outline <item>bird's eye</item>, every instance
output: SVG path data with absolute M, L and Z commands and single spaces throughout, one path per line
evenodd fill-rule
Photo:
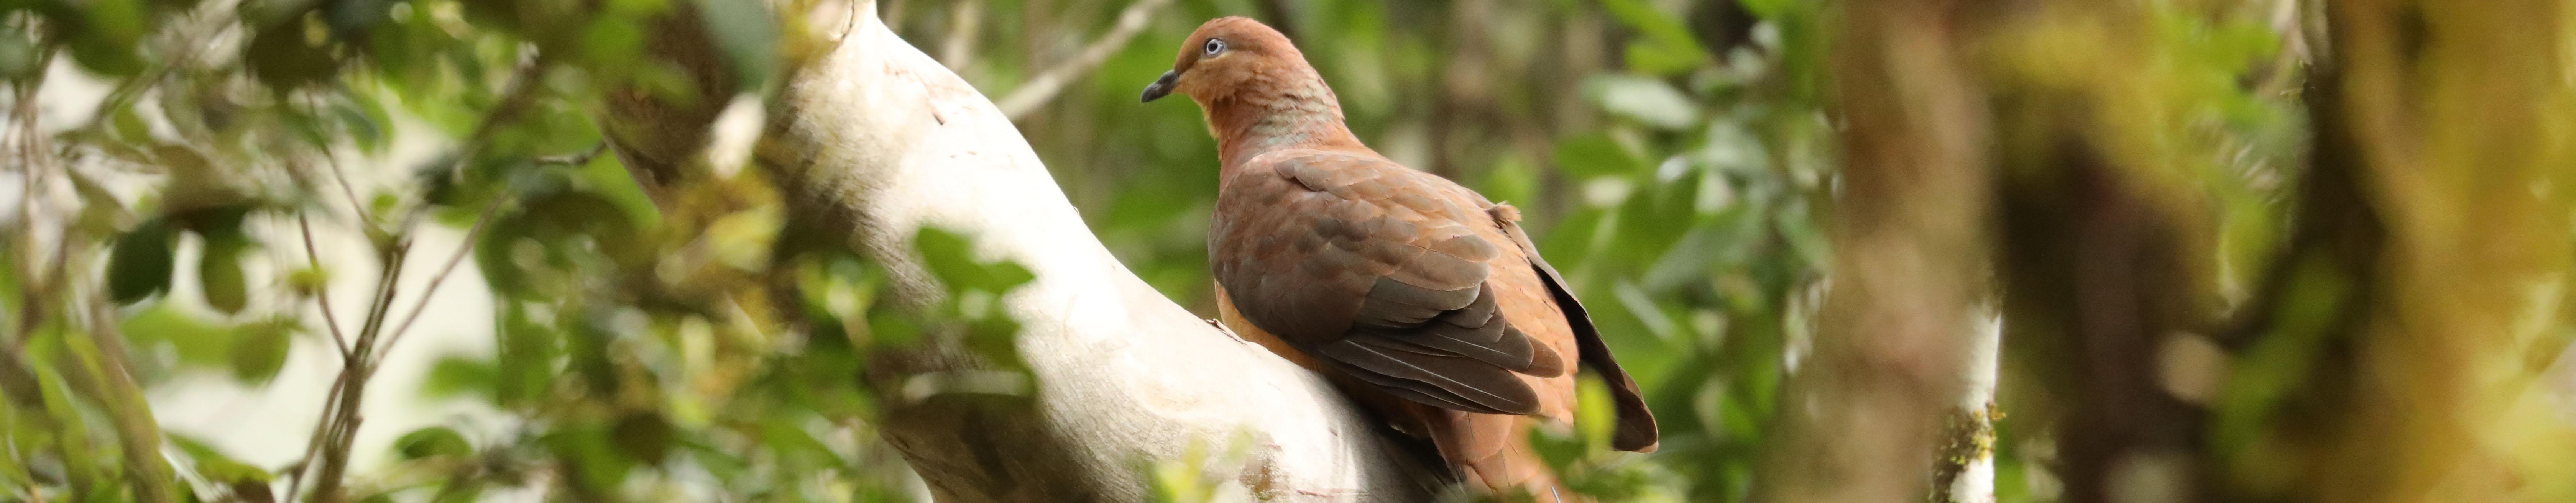
M 1227 48 L 1226 44 L 1223 40 L 1210 38 L 1203 44 L 1203 51 L 1206 55 L 1213 56 L 1222 52 Z

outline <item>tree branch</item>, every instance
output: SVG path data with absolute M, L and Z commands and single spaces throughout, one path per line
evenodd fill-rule
M 1122 10 L 1113 28 L 1086 46 L 1073 58 L 1048 69 L 1027 81 L 997 102 L 1000 110 L 1013 121 L 1023 118 L 1061 93 L 1065 86 L 1095 69 L 1122 48 L 1147 25 L 1152 13 L 1171 3 L 1171 0 L 1138 0 Z
M 413 324 L 426 309 L 435 292 L 476 246 L 475 241 L 482 231 L 509 201 L 508 194 L 496 196 L 480 214 L 477 219 L 461 238 L 461 242 L 455 251 L 424 287 L 409 314 L 392 331 L 379 350 L 388 351 L 399 342 Z
M 289 499 L 302 482 L 302 474 L 317 453 L 322 461 L 311 498 L 320 503 L 333 503 L 344 500 L 345 472 L 359 425 L 363 422 L 360 412 L 367 383 L 382 361 L 383 353 L 392 347 L 424 309 L 440 285 L 471 250 L 474 238 L 508 200 L 508 194 L 496 195 L 467 232 L 463 243 L 424 287 L 407 317 L 388 334 L 387 329 L 398 294 L 399 282 L 412 245 L 406 236 L 378 249 L 382 266 L 373 299 L 354 341 L 346 343 L 343 365 L 304 459 L 294 464 L 296 480 L 290 484 Z M 449 170 L 459 169 L 479 152 L 493 134 L 516 117 L 539 92 L 546 62 L 532 47 L 523 47 L 517 67 L 496 105 L 483 116 L 461 144 Z M 396 226 L 406 234 L 429 212 L 429 204 L 414 205 Z M 323 302 L 328 320 L 327 296 L 317 296 L 317 302 Z M 312 254 L 307 223 L 308 254 Z
M 974 46 L 981 32 L 983 3 L 979 0 L 960 0 L 951 3 L 948 8 L 951 21 L 945 41 L 941 44 L 939 62 L 953 70 L 962 71 L 971 61 Z
M 1017 346 L 1037 384 L 1030 396 L 1003 398 L 938 395 L 911 401 L 892 391 L 907 374 L 980 370 L 960 348 L 932 348 L 872 361 L 870 382 L 887 399 L 881 433 L 927 481 L 940 502 L 1149 501 L 1154 483 L 1141 469 L 1147 462 L 1181 460 L 1195 446 L 1224 446 L 1248 439 L 1250 456 L 1239 461 L 1197 460 L 1224 489 L 1249 498 L 1314 501 L 1312 494 L 1335 494 L 1342 501 L 1423 501 L 1429 472 L 1374 432 L 1380 430 L 1322 380 L 1255 345 L 1231 339 L 1160 294 L 1120 264 L 1093 235 L 1005 114 L 949 70 L 898 37 L 876 17 L 872 2 L 856 3 L 857 27 L 819 56 L 801 63 L 777 94 L 755 163 L 785 190 L 792 219 L 814 223 L 886 267 L 895 299 L 936 299 L 945 292 L 913 253 L 910 239 L 923 224 L 961 231 L 976 239 L 978 258 L 1016 260 L 1037 277 L 1003 298 L 1000 306 L 1023 324 Z M 691 105 L 644 98 L 611 100 L 606 120 L 617 152 L 639 179 L 667 183 L 703 156 L 673 146 L 699 145 L 712 115 Z M 703 47 L 703 29 L 673 29 L 655 49 L 707 80 L 716 55 Z M 731 95 L 723 85 L 701 85 L 718 98 Z
M 322 313 L 333 342 L 344 363 L 354 360 L 355 355 L 327 296 L 317 291 L 315 301 Z M 297 219 L 301 232 L 303 245 L 308 256 L 308 266 L 316 271 L 322 270 L 319 261 L 318 249 L 315 245 L 308 215 L 298 212 Z

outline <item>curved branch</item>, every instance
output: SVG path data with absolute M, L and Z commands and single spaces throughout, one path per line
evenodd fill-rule
M 955 74 L 893 33 L 864 1 L 855 3 L 856 26 L 822 54 L 802 63 L 775 96 L 755 163 L 786 190 L 791 218 L 828 231 L 886 266 L 897 299 L 937 298 L 945 292 L 926 272 L 909 241 L 922 224 L 969 233 L 983 259 L 1009 259 L 1029 267 L 1037 279 L 1002 298 L 1002 306 L 1024 325 L 1017 344 L 1036 385 L 1029 397 L 937 395 L 914 401 L 889 391 L 881 433 L 925 479 L 941 502 L 1152 500 L 1148 462 L 1198 462 L 1223 491 L 1264 500 L 1424 501 L 1426 472 L 1320 378 L 1250 343 L 1228 337 L 1154 290 L 1117 261 L 1096 239 L 1006 115 Z M 710 115 L 699 109 L 730 95 L 712 92 L 691 105 L 636 98 L 610 102 L 607 120 L 616 153 L 648 183 L 687 183 L 665 175 L 692 172 Z M 938 348 L 871 362 L 871 383 L 886 391 L 902 383 L 885 375 L 973 375 L 983 370 L 960 348 Z M 660 52 L 695 70 L 717 64 L 700 30 L 669 30 Z M 1188 452 L 1225 452 L 1230 445 L 1246 454 L 1233 460 L 1192 460 Z

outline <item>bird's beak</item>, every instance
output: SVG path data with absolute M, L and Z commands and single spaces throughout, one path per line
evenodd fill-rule
M 1145 88 L 1142 94 L 1141 102 L 1150 102 L 1165 96 L 1171 92 L 1179 75 L 1178 71 L 1167 71 L 1156 80 Z

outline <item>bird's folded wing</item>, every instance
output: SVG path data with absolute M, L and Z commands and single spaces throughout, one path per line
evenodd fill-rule
M 1481 208 L 1463 208 L 1401 167 L 1376 156 L 1319 151 L 1269 153 L 1251 161 L 1225 187 L 1211 235 L 1211 261 L 1218 280 L 1246 320 L 1355 377 L 1412 400 L 1451 409 L 1485 413 L 1527 414 L 1538 410 L 1537 393 L 1516 374 L 1551 376 L 1563 373 L 1563 358 L 1507 323 L 1486 280 L 1501 249 L 1476 233 L 1474 225 L 1494 225 Z
M 1550 294 L 1568 321 L 1576 341 L 1580 360 L 1598 372 L 1609 389 L 1618 421 L 1613 438 L 1613 447 L 1622 450 L 1651 452 L 1660 441 L 1656 421 L 1646 406 L 1641 392 L 1634 380 L 1616 361 L 1584 307 L 1574 295 L 1561 274 L 1538 254 L 1535 244 L 1519 226 L 1516 216 L 1497 218 L 1506 234 L 1528 259 L 1530 266 L 1549 289 Z M 1517 213 L 1506 206 L 1500 210 Z

